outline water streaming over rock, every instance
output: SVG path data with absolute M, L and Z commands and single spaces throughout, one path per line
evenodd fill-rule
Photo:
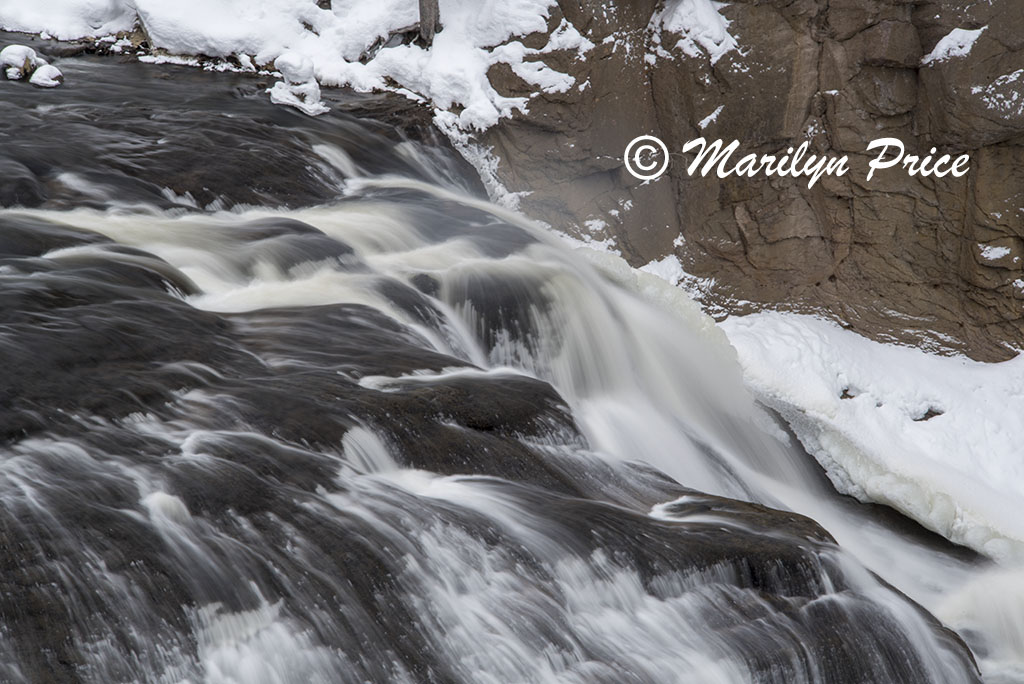
M 833 494 L 817 468 L 747 396 L 725 338 L 684 294 L 606 254 L 569 250 L 537 226 L 487 203 L 456 154 L 398 115 L 390 100 L 347 101 L 352 112 L 315 121 L 267 105 L 239 79 L 160 69 L 124 77 L 127 66 L 80 59 L 62 63 L 68 82 L 107 88 L 105 97 L 3 91 L 8 115 L 2 164 L 23 167 L 11 203 L 40 207 L 0 210 L 0 564 L 0 680 L 15 682 L 772 682 L 972 682 L 980 678 L 968 647 L 903 592 L 930 608 L 978 573 L 982 563 Z M 78 123 L 76 149 L 59 148 L 44 131 L 61 129 Z M 979 645 L 1008 630 L 986 625 L 987 612 L 973 617 Z M 154 92 L 139 92 L 155 72 L 167 78 Z

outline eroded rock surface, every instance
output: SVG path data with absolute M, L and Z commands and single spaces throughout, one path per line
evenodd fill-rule
M 1024 146 L 1024 14 L 1013 0 L 968 4 L 948 1 L 854 0 L 735 1 L 718 8 L 738 46 L 715 59 L 705 50 L 679 49 L 680 35 L 661 28 L 656 0 L 621 3 L 561 0 L 551 16 L 552 29 L 567 19 L 596 45 L 583 59 L 574 50 L 544 56 L 551 67 L 574 75 L 577 85 L 564 93 L 541 93 L 532 99 L 528 114 L 503 122 L 484 136 L 502 162 L 498 174 L 511 191 L 531 191 L 522 200 L 522 210 L 584 239 L 610 239 L 636 267 L 674 254 L 696 278 L 706 306 L 717 313 L 742 313 L 767 306 L 828 313 L 868 336 L 961 351 L 983 360 L 1003 360 L 1024 344 Z M 814 154 L 850 155 L 851 173 L 806 187 L 806 179 L 688 177 L 689 156 L 675 155 L 668 175 L 644 185 L 627 174 L 620 159 L 629 140 L 644 133 L 659 135 L 675 153 L 696 137 L 741 141 L 741 153 L 773 153 L 809 139 Z M 911 177 L 895 167 L 866 182 L 867 143 L 879 137 L 898 137 L 910 153 L 925 155 L 933 145 L 950 154 L 970 153 L 970 174 L 960 179 Z M 953 29 L 983 29 L 967 54 L 921 62 Z M 492 82 L 503 92 L 519 95 L 532 89 L 499 64 L 491 70 Z

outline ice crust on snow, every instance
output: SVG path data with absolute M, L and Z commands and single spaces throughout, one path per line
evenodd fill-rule
M 939 356 L 917 349 L 876 342 L 814 316 L 774 312 L 763 312 L 742 317 L 730 316 L 719 324 L 736 350 L 748 386 L 760 400 L 781 413 L 805 447 L 825 469 L 837 490 L 861 500 L 889 505 L 950 540 L 999 560 L 1024 563 L 1024 521 L 1018 513 L 1024 494 L 1024 466 L 1019 439 L 1024 417 L 1024 354 L 1003 363 L 987 364 L 960 357 Z M 677 256 L 671 254 L 640 268 L 682 288 L 699 302 L 714 282 L 688 274 Z M 984 259 L 1006 258 L 1010 249 L 979 244 Z M 1024 279 L 1014 283 L 1024 293 Z
M 330 109 L 320 101 L 320 88 L 316 80 L 298 84 L 283 82 L 276 83 L 268 90 L 272 103 L 286 105 L 294 107 L 307 114 L 313 116 L 325 113 Z
M 939 62 L 956 57 L 962 57 L 968 55 L 976 41 L 987 27 L 974 30 L 969 30 L 958 28 L 953 30 L 939 41 L 931 52 L 923 58 L 921 62 L 922 66 L 926 66 L 935 62 Z
M 1020 430 L 1024 407 L 1024 355 L 999 364 L 984 364 L 960 357 L 940 357 L 919 350 L 874 342 L 831 323 L 811 316 L 768 312 L 729 318 L 721 324 L 738 353 L 747 383 L 767 403 L 782 412 L 807 450 L 819 460 L 838 490 L 862 500 L 887 504 L 942 535 L 996 559 L 1024 561 L 1024 521 L 1019 514 L 1024 492 L 1024 461 L 1020 454 Z

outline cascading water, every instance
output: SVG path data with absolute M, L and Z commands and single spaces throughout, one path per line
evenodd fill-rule
M 191 198 L 124 176 L 125 153 L 158 164 L 153 151 L 112 149 L 109 137 L 90 138 L 99 159 L 89 173 L 52 170 L 46 209 L 0 211 L 0 363 L 4 369 L 0 463 L 0 540 L 4 546 L 0 611 L 0 680 L 15 682 L 741 682 L 971 682 L 980 679 L 972 656 L 960 639 L 901 592 L 933 610 L 984 567 L 838 496 L 775 422 L 746 396 L 725 338 L 684 294 L 608 255 L 570 250 L 520 217 L 469 196 L 450 152 L 400 139 L 380 125 L 346 120 L 346 138 L 378 149 L 363 161 L 322 122 L 286 134 L 289 159 L 305 144 L 312 169 L 306 187 L 331 188 L 338 198 L 308 209 L 185 210 Z M 986 644 L 1012 674 L 1015 637 L 979 616 L 971 644 Z M 275 123 L 246 118 L 257 102 L 234 103 L 230 130 L 300 128 L 291 112 Z M 234 203 L 280 198 L 293 189 L 286 184 L 250 191 Z M 161 124 L 170 143 L 195 117 L 167 113 Z M 78 116 L 49 109 L 32 116 Z

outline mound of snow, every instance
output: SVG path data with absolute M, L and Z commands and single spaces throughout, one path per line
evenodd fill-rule
M 709 56 L 712 64 L 716 63 L 721 57 L 737 47 L 736 39 L 728 32 L 729 21 L 718 12 L 724 4 L 710 0 L 667 0 L 665 8 L 653 18 L 653 24 L 655 28 L 681 35 L 675 47 L 691 57 L 699 57 L 704 51 Z
M 0 69 L 8 80 L 23 80 L 28 78 L 33 85 L 47 88 L 59 86 L 64 80 L 61 72 L 55 67 L 50 65 L 31 48 L 23 45 L 10 45 L 0 50 Z
M 275 68 L 284 76 L 284 81 L 276 83 L 269 91 L 272 103 L 296 107 L 308 115 L 315 116 L 330 111 L 321 101 L 320 87 L 315 79 L 313 63 L 309 58 L 297 52 L 287 52 L 275 60 Z
M 315 79 L 313 63 L 308 57 L 296 52 L 287 52 L 276 59 L 274 64 L 276 69 L 281 73 L 287 83 L 292 84 L 302 84 L 307 83 Z
M 975 30 L 955 29 L 941 39 L 930 53 L 921 60 L 922 67 L 935 62 L 940 62 L 955 57 L 962 57 L 968 55 L 976 41 L 987 27 L 983 27 Z
M 10 45 L 0 50 L 0 66 L 9 80 L 20 80 L 28 76 L 41 62 L 33 49 L 22 45 Z
M 1024 355 L 1000 364 L 985 364 L 958 357 L 939 357 L 918 350 L 878 343 L 815 317 L 776 313 L 762 313 L 743 317 L 731 317 L 721 324 L 738 353 L 747 383 L 766 402 L 784 415 L 805 447 L 819 460 L 838 490 L 861 500 L 888 504 L 947 538 L 998 559 L 1024 559 L 1024 519 L 1020 514 L 1024 493 L 1024 460 L 1021 456 L 1021 417 L 1024 411 Z
M 33 73 L 30 79 L 30 83 L 38 87 L 49 88 L 56 87 L 62 84 L 64 80 L 63 75 L 60 70 L 51 65 L 45 64 L 38 67 Z

